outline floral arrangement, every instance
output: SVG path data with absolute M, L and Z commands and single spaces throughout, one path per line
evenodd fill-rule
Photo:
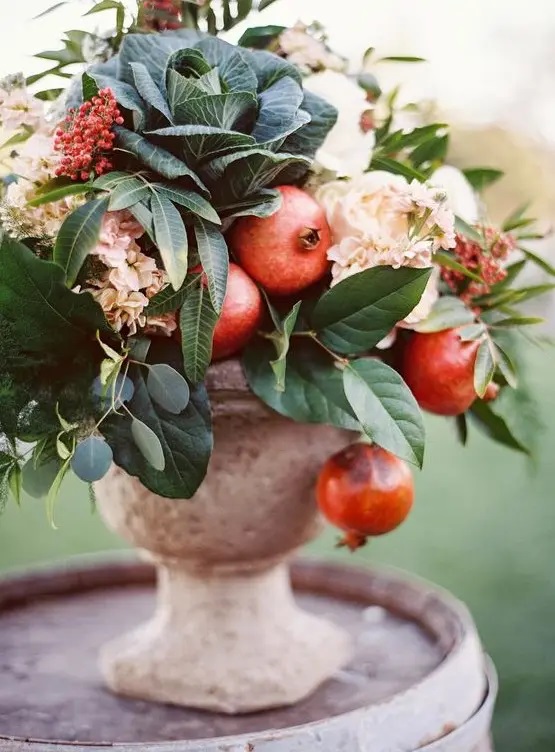
M 554 287 L 550 283 L 519 286 L 517 278 L 529 263 L 555 277 L 555 269 L 522 245 L 537 236 L 524 212 L 517 212 L 501 227 L 492 226 L 479 193 L 502 174 L 486 167 L 461 171 L 447 165 L 448 128 L 427 120 L 422 108 L 397 106 L 398 92 L 382 93 L 375 76 L 375 53 L 370 49 L 359 72 L 330 49 L 320 26 L 254 26 L 234 46 L 219 36 L 272 1 L 238 3 L 235 15 L 227 2 L 144 0 L 131 18 L 121 2 L 103 0 L 89 12 L 116 11 L 116 28 L 108 37 L 69 31 L 62 50 L 38 55 L 55 63 L 48 71 L 70 81 L 66 88 L 30 93 L 42 74 L 27 81 L 16 75 L 0 83 L 0 114 L 6 170 L 0 210 L 0 415 L 2 488 L 47 497 L 50 511 L 61 482 L 70 469 L 89 484 L 101 478 L 114 462 L 162 497 L 190 498 L 203 480 L 212 450 L 210 404 L 203 380 L 212 361 L 240 356 L 250 389 L 271 408 L 296 421 L 326 423 L 359 433 L 387 459 L 422 465 L 425 431 L 420 408 L 452 418 L 465 442 L 469 420 L 506 445 L 528 453 L 523 424 L 532 418 L 521 375 L 521 329 L 540 320 L 519 312 L 520 304 Z M 78 64 L 82 72 L 70 78 L 67 66 Z M 367 449 L 349 453 L 366 461 Z

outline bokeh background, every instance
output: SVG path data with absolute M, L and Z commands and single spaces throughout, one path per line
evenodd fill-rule
M 545 425 L 535 463 L 472 433 L 468 448 L 459 447 L 452 426 L 442 419 L 427 418 L 428 438 L 425 470 L 417 476 L 417 501 L 413 514 L 399 532 L 373 543 L 351 560 L 355 563 L 385 563 L 403 567 L 447 587 L 470 605 L 486 646 L 497 664 L 502 684 L 494 725 L 497 748 L 503 752 L 546 752 L 555 749 L 555 718 L 551 709 L 555 695 L 555 576 L 553 572 L 555 529 L 555 349 L 530 347 L 528 355 L 531 382 L 535 387 Z M 436 101 L 439 113 L 454 125 L 450 162 L 462 166 L 487 165 L 507 170 L 508 175 L 485 194 L 493 218 L 501 218 L 529 198 L 545 226 L 555 219 L 555 5 L 551 0 L 468 0 L 464 3 L 446 3 L 441 0 L 384 0 L 380 3 L 363 0 L 279 0 L 264 13 L 264 23 L 320 20 L 328 28 L 331 46 L 356 62 L 370 44 L 380 53 L 423 56 L 429 61 L 423 65 L 383 64 L 375 71 L 385 89 L 402 82 L 405 101 L 424 98 Z M 76 480 L 67 481 L 56 512 L 57 530 L 49 528 L 42 503 L 25 498 L 20 509 L 11 503 L 0 521 L 0 570 L 122 547 L 120 542 L 107 532 L 90 505 L 86 488 Z M 87 3 L 74 0 L 46 18 L 30 20 L 55 0 L 27 0 L 18 4 L 1 0 L 0 13 L 0 76 L 19 70 L 31 73 L 41 69 L 43 64 L 30 56 L 39 49 L 56 48 L 61 31 L 110 25 L 110 13 L 80 19 Z M 346 556 L 335 551 L 332 531 L 311 547 L 311 552 L 330 557 Z M 554 333 L 555 298 L 543 302 L 547 334 Z M 554 262 L 555 243 L 548 239 L 538 249 Z

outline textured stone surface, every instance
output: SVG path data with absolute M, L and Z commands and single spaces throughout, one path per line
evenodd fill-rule
M 95 658 L 99 645 L 150 613 L 154 597 L 150 569 L 145 565 L 122 564 L 64 570 L 58 573 L 36 572 L 25 578 L 0 579 L 0 751 L 47 750 L 46 741 L 83 743 L 88 751 L 103 743 L 119 743 L 123 752 L 135 743 L 147 743 L 151 751 L 157 743 L 179 740 L 178 752 L 379 752 L 407 752 L 417 747 L 387 742 L 402 735 L 406 739 L 414 731 L 422 744 L 447 733 L 429 748 L 430 752 L 486 752 L 494 686 L 489 701 L 462 727 L 459 720 L 468 712 L 468 682 L 457 660 L 472 662 L 472 654 L 464 651 L 473 640 L 473 627 L 466 611 L 458 602 L 420 582 L 413 582 L 396 573 L 363 571 L 341 566 L 302 563 L 292 567 L 297 597 L 308 612 L 324 616 L 349 633 L 356 649 L 352 661 L 310 697 L 290 708 L 242 716 L 222 715 L 115 697 L 103 688 Z M 33 744 L 6 741 L 6 736 L 44 740 Z M 372 741 L 377 729 L 380 735 L 378 741 Z M 422 719 L 428 726 L 421 733 Z
M 213 408 L 214 450 L 205 480 L 191 500 L 171 500 L 155 495 L 116 466 L 97 486 L 98 505 L 106 524 L 135 546 L 146 550 L 159 567 L 159 594 L 154 617 L 106 647 L 102 654 L 103 674 L 113 691 L 130 696 L 231 713 L 251 711 L 295 703 L 310 693 L 349 659 L 350 643 L 343 631 L 320 618 L 305 613 L 294 603 L 283 562 L 290 553 L 318 533 L 319 519 L 314 497 L 314 484 L 318 470 L 328 456 L 348 443 L 348 433 L 328 426 L 298 424 L 270 410 L 248 391 L 239 363 L 232 360 L 211 367 L 207 381 Z

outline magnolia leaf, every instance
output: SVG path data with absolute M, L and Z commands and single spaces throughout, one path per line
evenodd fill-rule
M 182 305 L 180 315 L 180 329 L 182 337 L 182 349 L 185 373 L 191 382 L 197 384 L 203 380 L 211 359 L 213 333 L 218 317 L 211 303 L 209 292 L 201 283 L 190 289 Z
M 186 380 L 182 375 L 168 364 L 155 364 L 148 367 L 147 388 L 154 401 L 161 407 L 170 413 L 178 415 L 186 408 L 190 398 L 190 391 Z
M 315 330 L 320 331 L 320 337 L 327 346 L 340 353 L 353 354 L 369 350 L 388 334 L 398 322 L 404 319 L 418 303 L 423 293 L 431 273 L 431 269 L 417 269 L 406 267 L 396 268 L 381 266 L 363 271 L 342 281 L 328 291 L 318 300 L 311 314 L 311 323 Z
M 131 433 L 136 446 L 147 461 L 155 470 L 162 471 L 165 469 L 165 458 L 163 448 L 160 440 L 154 431 L 147 425 L 134 417 L 131 424 Z
M 276 383 L 275 388 L 281 392 L 285 391 L 286 359 L 290 344 L 290 339 L 296 323 L 302 302 L 298 301 L 280 323 L 278 330 L 269 337 L 273 342 L 277 352 L 277 358 L 269 362 L 276 377 Z
M 496 363 L 492 344 L 488 336 L 480 344 L 477 352 L 474 370 L 474 387 L 478 396 L 482 398 L 485 394 L 488 386 L 491 382 L 495 373 Z
M 188 263 L 188 242 L 186 229 L 180 214 L 171 201 L 161 194 L 154 193 L 151 200 L 151 205 L 156 243 L 171 285 L 176 290 L 180 289 L 187 275 Z
M 199 218 L 195 220 L 194 229 L 198 251 L 202 267 L 206 275 L 210 299 L 215 312 L 220 315 L 223 305 L 226 292 L 229 263 L 228 251 L 225 239 L 219 229 Z
M 475 321 L 475 314 L 458 298 L 454 296 L 443 296 L 437 300 L 427 318 L 411 325 L 411 329 L 423 333 L 439 332 L 448 329 L 470 324 Z
M 96 482 L 106 475 L 113 461 L 113 453 L 108 443 L 102 438 L 95 436 L 91 436 L 78 443 L 71 459 L 71 467 L 74 473 L 83 481 L 89 483 Z
M 247 347 L 243 355 L 243 365 L 249 385 L 254 394 L 280 414 L 302 423 L 324 423 L 355 431 L 360 431 L 360 426 L 345 396 L 342 380 L 342 372 L 325 352 L 310 340 L 301 343 L 291 342 L 287 360 L 285 379 L 285 389 L 281 391 L 276 390 L 276 376 L 270 364 L 276 350 L 268 339 L 257 339 Z
M 78 208 L 65 219 L 57 235 L 53 253 L 53 261 L 65 270 L 67 287 L 72 287 L 75 283 L 78 275 L 85 260 L 89 254 L 97 245 L 103 218 L 108 206 L 108 201 L 104 199 L 90 201 Z
M 419 407 L 410 390 L 397 372 L 378 359 L 370 358 L 361 358 L 350 363 L 344 368 L 343 381 L 346 396 L 366 435 L 375 443 L 400 457 L 421 467 L 423 462 L 425 435 L 423 420 Z

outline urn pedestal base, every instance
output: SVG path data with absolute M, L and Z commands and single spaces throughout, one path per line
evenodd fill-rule
M 219 574 L 193 573 L 177 566 L 165 565 L 158 568 L 157 608 L 151 620 L 105 646 L 101 653 L 101 668 L 107 684 L 117 694 L 228 713 L 239 713 L 290 705 L 304 698 L 349 661 L 351 650 L 350 638 L 342 629 L 322 618 L 301 609 L 293 598 L 287 566 L 283 563 L 263 572 Z

